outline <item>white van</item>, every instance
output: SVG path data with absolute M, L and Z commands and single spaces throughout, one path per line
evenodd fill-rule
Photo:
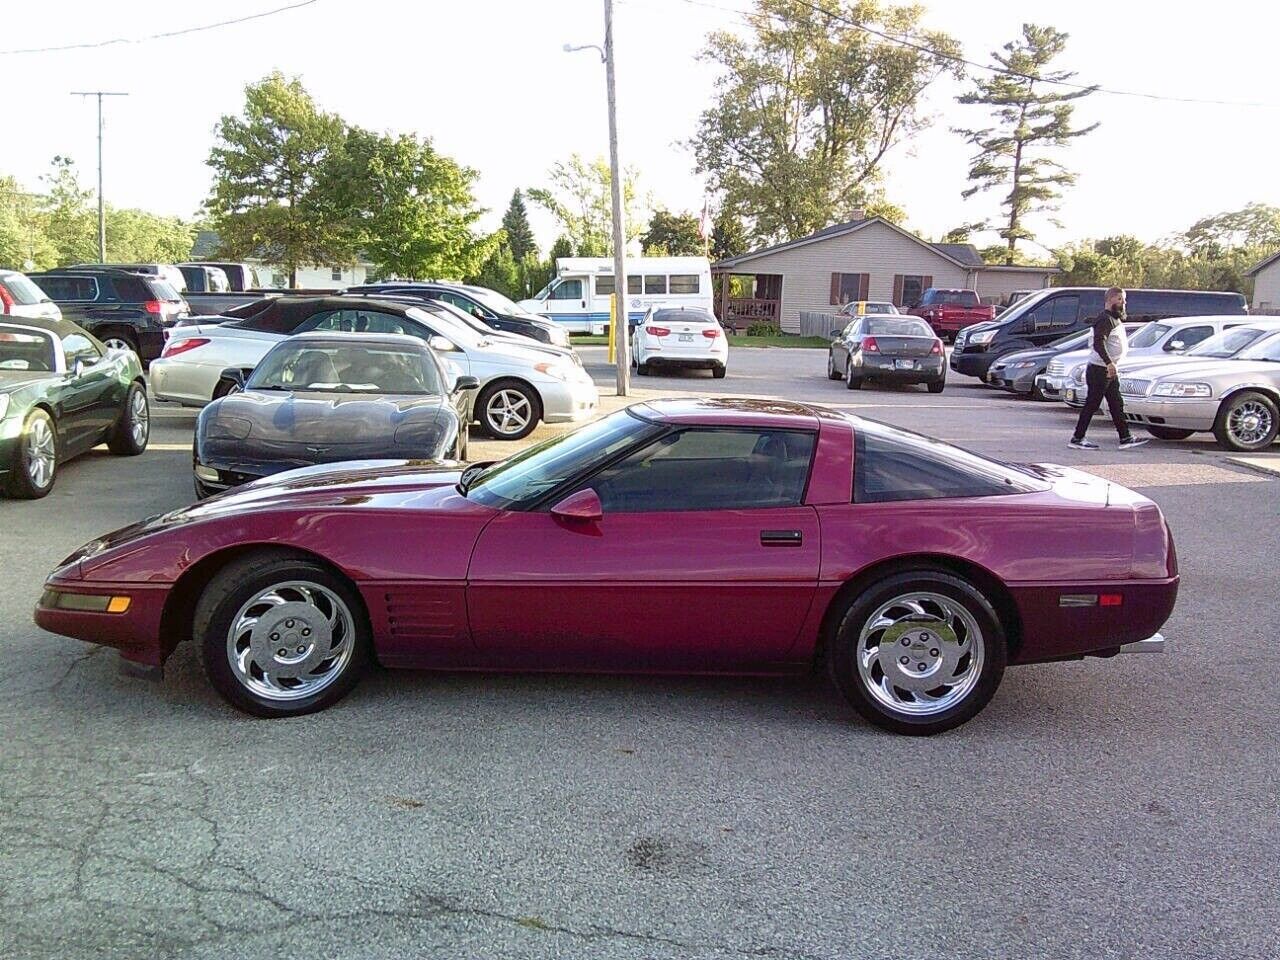
M 614 290 L 613 258 L 557 258 L 557 277 L 532 298 L 520 302 L 520 306 L 561 323 L 571 332 L 599 334 L 604 332 L 610 317 L 610 298 Z M 638 323 L 650 306 L 699 306 L 714 314 L 714 300 L 709 261 L 706 257 L 630 257 L 625 260 L 628 273 L 626 308 L 631 324 Z

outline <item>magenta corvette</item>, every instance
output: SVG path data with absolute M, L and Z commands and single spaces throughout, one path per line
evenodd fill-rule
M 495 463 L 459 469 L 412 461 L 355 462 L 297 469 L 128 527 L 83 546 L 50 575 L 36 611 L 36 623 L 53 632 L 114 647 L 136 668 L 158 670 L 180 641 L 198 642 L 210 681 L 231 704 L 259 716 L 293 715 L 325 708 L 350 691 L 370 661 L 411 668 L 784 674 L 822 666 L 861 715 L 892 731 L 924 735 L 956 726 L 976 714 L 992 697 L 1007 666 L 1155 648 L 1178 591 L 1177 564 L 1171 535 L 1156 504 L 1127 489 L 1069 468 L 998 463 L 923 436 L 824 409 L 786 402 L 706 399 L 644 402 Z

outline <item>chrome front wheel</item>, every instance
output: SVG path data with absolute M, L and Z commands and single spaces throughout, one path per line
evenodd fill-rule
M 1228 399 L 1224 404 L 1215 427 L 1215 435 L 1221 444 L 1230 449 L 1240 451 L 1250 451 L 1263 449 L 1275 442 L 1280 426 L 1280 414 L 1274 401 L 1263 393 L 1248 391 Z

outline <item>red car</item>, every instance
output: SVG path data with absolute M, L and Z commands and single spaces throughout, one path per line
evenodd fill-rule
M 953 342 L 959 330 L 972 325 L 993 320 L 996 315 L 996 306 L 982 303 L 976 291 L 967 289 L 928 288 L 919 301 L 906 312 L 926 320 L 938 336 Z
M 1127 645 L 1152 648 L 1175 602 L 1178 580 L 1173 542 L 1158 506 L 1135 492 L 1061 466 L 1009 466 L 885 424 L 784 401 L 706 399 L 644 402 L 495 463 L 455 470 L 412 461 L 364 461 L 294 470 L 114 532 L 77 550 L 49 578 L 35 618 L 46 630 L 117 647 L 135 665 L 157 669 L 186 638 L 199 642 L 210 681 L 231 704 L 261 717 L 299 714 L 326 707 L 348 693 L 369 661 L 411 668 L 785 674 L 822 664 L 859 713 L 888 730 L 923 735 L 956 726 L 976 714 L 992 697 L 1006 665 L 1115 654 Z

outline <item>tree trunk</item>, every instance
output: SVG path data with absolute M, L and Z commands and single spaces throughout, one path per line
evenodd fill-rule
M 298 266 L 295 264 L 290 267 L 290 289 L 298 289 Z

